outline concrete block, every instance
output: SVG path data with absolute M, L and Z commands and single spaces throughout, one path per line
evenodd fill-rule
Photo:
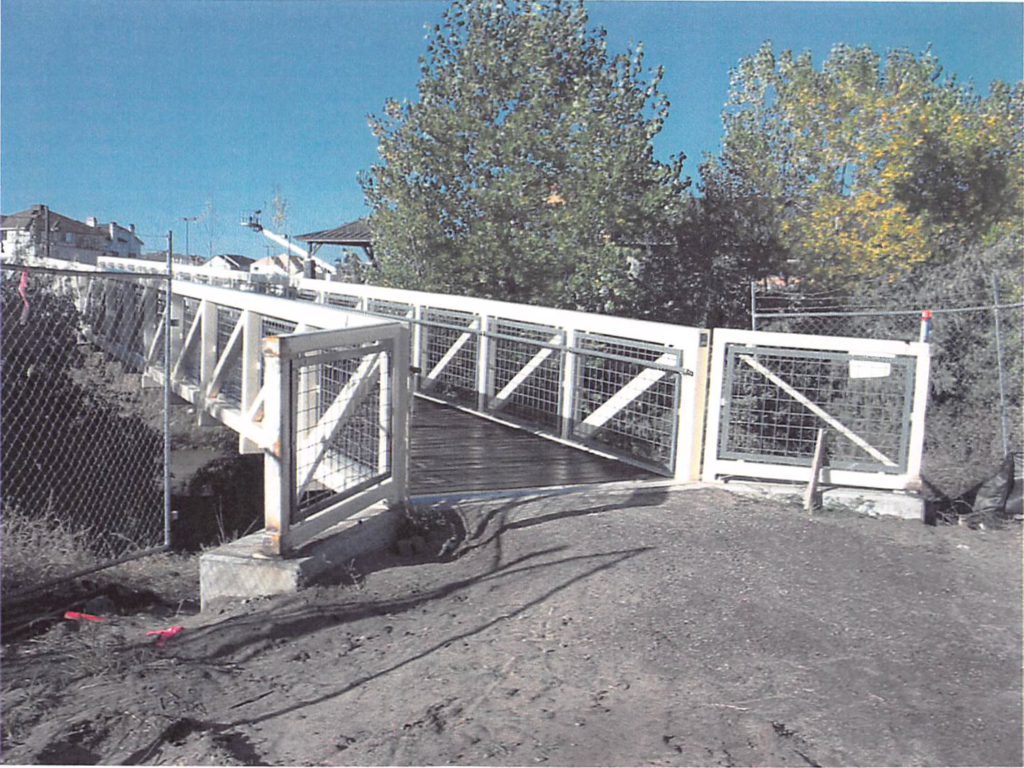
M 297 592 L 308 581 L 333 569 L 343 567 L 361 555 L 390 548 L 402 519 L 400 509 L 390 509 L 381 502 L 331 528 L 288 557 L 274 558 L 261 554 L 262 532 L 250 535 L 203 553 L 200 558 L 200 587 L 201 609 L 205 610 L 214 601 L 230 598 L 249 598 Z
M 923 521 L 925 516 L 925 500 L 917 493 L 853 488 L 821 488 L 822 509 L 841 509 L 860 514 L 894 516 L 899 518 Z M 801 503 L 807 486 L 757 482 L 732 481 L 718 485 L 726 490 L 744 495 L 757 497 L 778 498 Z
M 894 516 L 904 519 L 924 520 L 925 500 L 917 494 L 886 491 L 877 491 L 849 488 L 836 488 L 824 491 L 822 503 L 823 508 L 838 507 L 862 514 Z

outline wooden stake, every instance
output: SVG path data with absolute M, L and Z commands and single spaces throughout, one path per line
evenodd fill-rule
M 824 462 L 825 455 L 825 430 L 820 428 L 817 434 L 815 450 L 811 470 L 811 477 L 805 494 L 804 503 L 805 510 L 811 513 L 817 508 L 821 507 L 821 502 L 820 495 L 818 491 L 818 483 L 821 468 Z

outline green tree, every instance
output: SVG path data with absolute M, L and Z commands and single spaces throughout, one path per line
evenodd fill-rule
M 375 280 L 389 285 L 599 311 L 623 311 L 632 306 L 641 246 L 672 214 L 688 182 L 682 178 L 682 155 L 665 164 L 654 160 L 651 143 L 665 120 L 669 102 L 658 90 L 661 70 L 644 75 L 641 46 L 617 56 L 607 53 L 603 29 L 589 29 L 583 2 L 555 0 L 535 3 L 456 0 L 433 30 L 422 65 L 417 102 L 387 100 L 383 116 L 370 116 L 370 125 L 377 139 L 380 162 L 359 177 L 370 207 L 378 271 Z
M 760 222 L 775 229 L 794 273 L 839 284 L 864 276 L 897 276 L 918 263 L 932 260 L 1008 231 L 1024 212 L 1023 84 L 994 83 L 985 98 L 943 74 L 937 59 L 929 52 L 917 57 L 904 50 L 889 51 L 884 60 L 868 47 L 835 46 L 819 71 L 815 68 L 810 54 L 774 53 L 768 42 L 755 55 L 743 59 L 732 75 L 721 156 L 706 161 L 701 170 L 707 187 L 728 191 L 740 205 L 760 200 Z

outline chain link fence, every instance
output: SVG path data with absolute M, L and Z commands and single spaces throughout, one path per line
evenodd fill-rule
M 1000 286 L 993 275 L 965 287 L 951 287 L 945 301 L 896 306 L 883 288 L 863 291 L 852 297 L 847 293 L 810 293 L 797 287 L 751 285 L 752 325 L 755 330 L 911 341 L 926 339 L 933 347 L 923 475 L 927 491 L 938 498 L 955 499 L 969 492 L 998 469 L 1005 455 L 1024 451 L 1022 428 L 1022 382 L 1024 378 L 1024 311 L 1019 288 Z
M 168 546 L 167 442 L 166 437 L 167 400 L 163 386 L 146 380 L 141 364 L 145 351 L 138 310 L 144 294 L 164 305 L 166 280 L 156 276 L 115 277 L 100 274 L 3 266 L 0 284 L 0 352 L 2 356 L 2 401 L 0 407 L 0 469 L 2 476 L 2 541 L 3 589 L 5 597 L 34 591 L 46 584 Z

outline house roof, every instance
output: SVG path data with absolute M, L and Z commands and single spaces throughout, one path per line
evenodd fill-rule
M 0 226 L 5 229 L 32 230 L 42 230 L 46 225 L 46 206 L 36 205 L 24 211 L 9 215 L 0 217 Z M 69 232 L 88 235 L 99 235 L 109 237 L 109 233 L 51 210 L 49 210 L 49 226 L 51 231 L 60 232 Z
M 243 270 L 247 270 L 256 260 L 247 256 L 236 254 L 217 254 L 206 263 L 211 262 L 216 259 L 222 259 L 226 261 L 234 267 Z
M 332 229 L 320 231 L 298 236 L 298 240 L 317 244 L 361 246 L 365 248 L 371 246 L 372 242 L 371 232 L 366 220 L 361 218 Z
M 297 255 L 285 252 L 276 255 L 268 256 L 256 260 L 253 264 L 257 271 L 273 267 L 290 274 L 301 273 L 305 266 L 305 260 Z M 333 273 L 336 268 L 315 256 L 313 260 L 319 269 Z

